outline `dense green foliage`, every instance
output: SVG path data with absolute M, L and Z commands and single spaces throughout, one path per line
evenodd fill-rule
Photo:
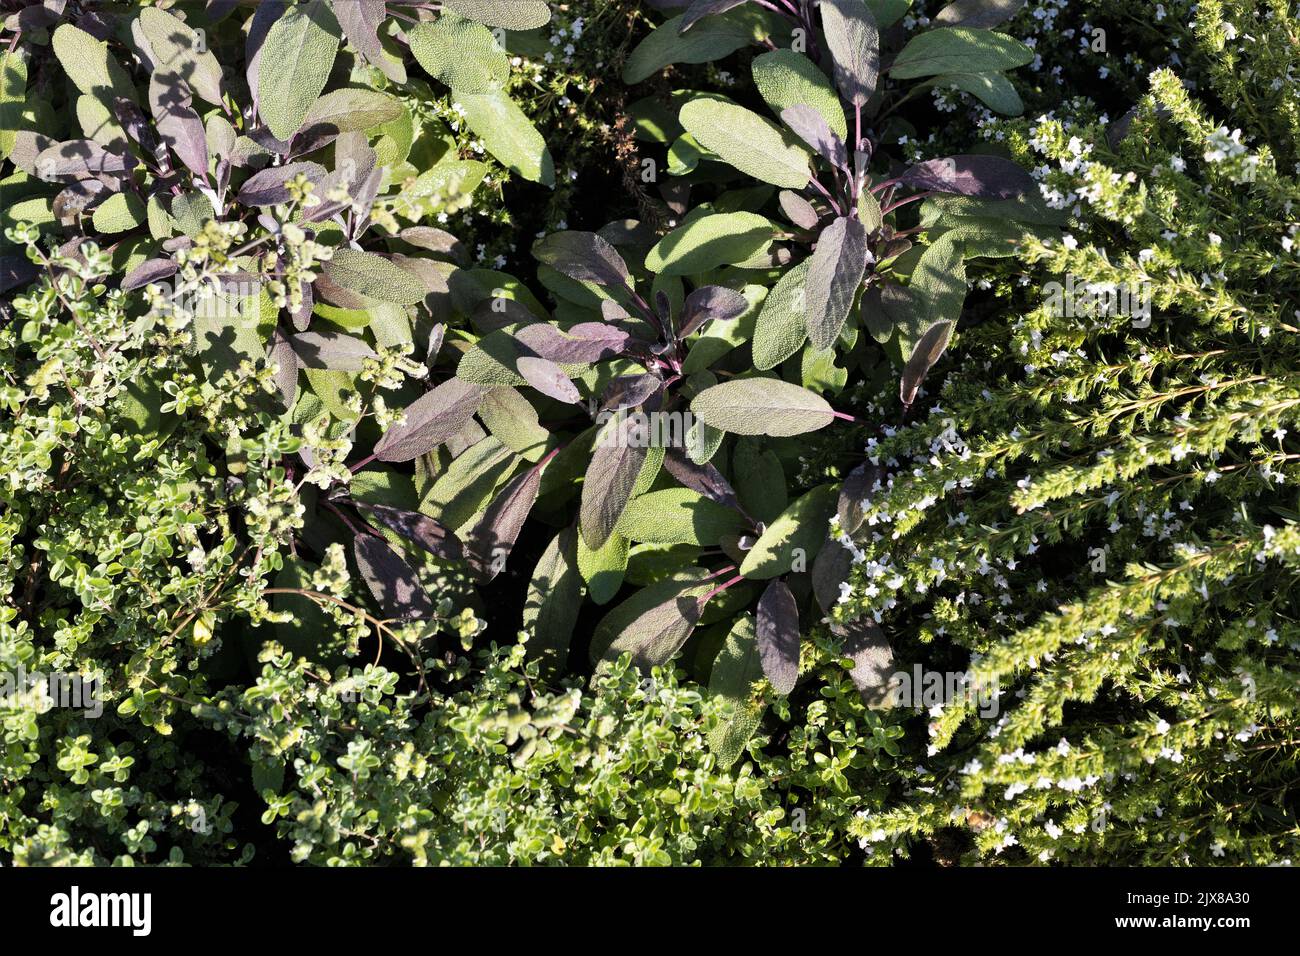
M 516 0 L 95 3 L 0 4 L 0 860 L 21 864 L 886 864 L 905 858 L 967 863 L 1290 863 L 1297 852 L 1297 689 L 1295 432 L 1300 101 L 1292 75 L 1300 24 L 1283 2 L 1168 1 L 1140 24 L 1118 0 L 611 2 Z

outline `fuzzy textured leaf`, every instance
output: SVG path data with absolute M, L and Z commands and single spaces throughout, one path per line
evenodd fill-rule
M 692 400 L 691 411 L 703 422 L 723 431 L 743 435 L 766 435 L 772 437 L 785 437 L 802 434 L 825 427 L 834 419 L 834 412 L 824 399 L 802 387 L 776 379 L 766 378 L 748 378 L 729 381 L 704 390 Z
M 746 556 L 740 567 L 740 573 L 751 579 L 770 579 L 794 570 L 807 569 L 825 538 L 828 523 L 836 512 L 837 494 L 832 485 L 821 485 L 795 500 L 766 530 Z
M 953 73 L 976 73 L 1012 69 L 1031 63 L 1034 55 L 1032 50 L 1019 41 L 1000 33 L 963 27 L 932 29 L 914 36 L 894 60 L 889 72 L 897 80 Z
M 309 111 L 321 95 L 334 64 L 339 41 L 336 20 L 323 0 L 312 0 L 308 3 L 291 7 L 270 27 L 259 53 L 257 84 L 259 114 L 277 140 L 287 140 L 300 129 Z
M 808 337 L 813 347 L 819 350 L 831 348 L 836 341 L 853 305 L 864 275 L 869 248 L 867 229 L 856 219 L 838 218 L 822 231 L 810 262 L 806 284 Z
M 865 0 L 822 0 L 820 7 L 823 28 L 834 62 L 834 74 L 836 85 L 845 99 L 859 107 L 865 106 L 875 91 L 880 69 L 880 39 L 876 20 Z
M 678 115 L 682 125 L 702 145 L 728 164 L 760 181 L 788 189 L 803 189 L 811 177 L 809 152 L 773 122 L 741 106 L 724 101 L 706 98 L 694 100 L 685 104 Z
M 459 432 L 477 411 L 484 392 L 482 387 L 454 378 L 444 382 L 411 404 L 405 411 L 405 422 L 390 427 L 375 447 L 375 454 L 381 460 L 393 462 L 410 461 L 430 451 Z

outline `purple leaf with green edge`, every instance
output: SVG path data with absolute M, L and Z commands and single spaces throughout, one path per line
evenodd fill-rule
M 178 267 L 174 261 L 165 259 L 151 259 L 142 263 L 126 275 L 121 284 L 121 290 L 126 291 L 133 291 L 151 283 L 163 281 L 176 274 Z
M 358 372 L 362 370 L 365 360 L 378 357 L 371 346 L 359 338 L 338 332 L 307 332 L 295 334 L 290 341 L 303 366 L 307 368 L 346 372 Z
M 537 242 L 532 249 L 536 259 L 570 278 L 609 287 L 626 286 L 630 284 L 630 276 L 626 264 L 613 245 L 594 232 L 567 231 L 552 234 Z
M 953 321 L 945 320 L 936 323 L 926 330 L 914 348 L 904 367 L 900 381 L 900 399 L 906 407 L 912 404 L 920 387 L 929 371 L 942 355 L 946 349 L 955 325 Z
M 740 503 L 734 488 L 714 465 L 708 462 L 699 464 L 689 459 L 681 449 L 671 448 L 666 451 L 662 467 L 684 486 L 703 495 L 716 503 L 740 510 Z
M 609 537 L 624 509 L 649 452 L 644 445 L 633 440 L 637 423 L 634 416 L 613 416 L 597 435 L 581 491 L 580 530 L 584 541 L 591 550 L 598 550 Z
M 82 139 L 56 143 L 45 149 L 36 157 L 34 165 L 37 177 L 46 181 L 59 178 L 87 176 L 100 173 L 114 174 L 123 172 L 135 161 L 124 155 L 110 152 L 92 140 Z
M 820 235 L 810 263 L 806 284 L 807 327 L 810 341 L 816 350 L 825 350 L 834 345 L 847 318 L 864 275 L 869 248 L 867 228 L 857 219 L 837 218 Z
M 289 201 L 290 194 L 285 184 L 300 174 L 305 176 L 309 181 L 319 185 L 326 177 L 326 170 L 316 162 L 302 161 L 269 168 L 256 173 L 243 183 L 236 197 L 241 205 L 252 207 L 264 207 L 278 205 Z
M 785 190 L 780 193 L 778 200 L 780 207 L 790 222 L 801 228 L 809 230 L 815 229 L 819 221 L 820 217 L 812 204 L 795 192 Z
M 643 374 L 616 377 L 611 381 L 602 396 L 601 403 L 602 410 L 615 411 L 623 408 L 639 406 L 662 389 L 664 381 L 657 375 L 647 373 Z
M 275 382 L 286 407 L 292 409 L 297 397 L 299 370 L 299 360 L 287 336 L 277 327 L 272 333 L 268 346 L 268 361 L 276 367 Z
M 651 608 L 625 629 L 613 640 L 603 655 L 603 660 L 616 660 L 624 653 L 630 654 L 634 666 L 643 671 L 666 664 L 683 646 L 699 621 L 703 606 L 699 598 L 679 594 Z
M 847 149 L 842 139 L 831 129 L 820 112 L 806 105 L 799 104 L 782 110 L 781 118 L 794 133 L 826 160 L 838 168 L 847 171 L 848 167 L 848 158 Z
M 892 647 L 880 626 L 871 619 L 833 624 L 830 630 L 843 638 L 842 655 L 853 661 L 850 677 L 865 703 L 871 708 L 886 708 L 893 705 L 891 679 L 895 665 Z
M 1011 18 L 1024 7 L 1026 0 L 955 0 L 940 10 L 934 19 L 933 24 L 938 27 L 963 27 L 975 29 L 991 29 Z
M 488 506 L 480 520 L 467 535 L 465 546 L 466 556 L 480 583 L 490 581 L 501 571 L 538 496 L 541 478 L 541 468 L 531 467 L 510 481 Z
M 394 83 L 402 83 L 406 81 L 405 69 L 384 54 L 382 44 L 379 38 L 379 29 L 386 18 L 387 14 L 384 0 L 350 0 L 350 2 L 334 3 L 333 10 L 346 38 L 362 55 L 367 62 L 383 71 Z
M 448 560 L 460 560 L 464 552 L 460 539 L 452 532 L 434 520 L 422 514 L 386 505 L 369 503 L 352 500 L 350 504 L 365 514 L 367 519 L 381 524 L 409 542 L 423 549 L 436 557 Z
M 687 296 L 682 309 L 679 337 L 684 338 L 703 326 L 707 321 L 724 322 L 733 321 L 741 316 L 749 307 L 748 301 L 740 292 L 720 286 L 704 286 L 695 290 Z
M 823 27 L 834 64 L 834 80 L 842 95 L 856 107 L 864 107 L 875 92 L 880 70 L 880 48 L 879 31 L 874 15 L 864 0 L 822 0 L 820 7 Z
M 546 396 L 568 404 L 577 404 L 581 402 L 581 394 L 571 380 L 557 364 L 547 359 L 529 356 L 519 358 L 516 362 L 516 369 L 528 384 Z
M 913 165 L 898 178 L 899 184 L 908 187 L 974 197 L 1004 200 L 1036 193 L 1036 183 L 1027 171 L 1012 161 L 997 156 L 981 155 L 959 155 L 930 160 Z
M 456 237 L 450 233 L 438 228 L 425 226 L 413 226 L 402 230 L 397 234 L 400 239 L 420 249 L 447 256 L 453 261 L 462 266 L 469 266 L 472 260 L 468 248 Z
M 566 364 L 585 364 L 615 357 L 623 351 L 629 339 L 627 332 L 612 325 L 599 322 L 583 322 L 562 330 L 548 323 L 537 322 L 517 331 L 514 336 L 539 358 Z
M 871 462 L 865 461 L 852 470 L 845 479 L 840 491 L 837 508 L 837 515 L 842 533 L 851 535 L 857 531 L 864 519 L 864 505 L 882 477 L 882 470 Z
M 444 382 L 405 409 L 405 421 L 388 429 L 375 447 L 375 456 L 381 460 L 391 462 L 410 461 L 431 451 L 445 441 L 459 433 L 479 408 L 484 390 L 481 386 L 453 378 Z
M 390 619 L 403 621 L 426 620 L 435 616 L 435 607 L 410 565 L 381 537 L 367 533 L 356 535 L 354 542 L 354 553 L 361 575 L 382 611 Z
M 683 16 L 679 30 L 680 33 L 685 33 L 700 20 L 706 17 L 722 13 L 740 6 L 748 2 L 748 0 L 693 0 Z
M 368 299 L 363 295 L 339 284 L 326 275 L 318 275 L 313 283 L 314 297 L 318 297 L 328 303 L 340 308 L 352 310 L 366 310 L 371 304 Z
M 763 671 L 777 692 L 787 696 L 794 688 L 799 674 L 800 647 L 799 614 L 794 596 L 784 581 L 778 578 L 771 581 L 765 590 L 757 606 L 757 633 L 758 651 Z

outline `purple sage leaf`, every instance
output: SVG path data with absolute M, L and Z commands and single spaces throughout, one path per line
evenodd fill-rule
M 300 174 L 305 175 L 308 180 L 320 185 L 326 177 L 326 170 L 317 163 L 303 161 L 269 168 L 256 173 L 244 182 L 237 195 L 238 202 L 244 206 L 263 207 L 278 205 L 289 201 L 290 195 L 285 184 Z
M 722 13 L 740 6 L 748 2 L 748 0 L 693 0 L 683 16 L 679 32 L 685 33 L 700 20 L 710 16 Z
M 520 375 L 534 388 L 543 394 L 562 402 L 570 404 L 578 404 L 581 400 L 581 395 L 572 381 L 557 364 L 547 359 L 530 356 L 525 356 L 516 360 L 516 367 Z
M 820 7 L 823 27 L 834 63 L 834 76 L 836 85 L 844 97 L 857 107 L 864 107 L 875 92 L 880 68 L 880 43 L 878 26 L 870 8 L 864 0 L 822 0 Z
M 122 280 L 121 287 L 123 291 L 132 291 L 143 287 L 151 283 L 158 282 L 169 278 L 177 273 L 178 267 L 175 262 L 165 259 L 152 259 L 146 261 L 134 269 Z
M 354 554 L 363 579 L 384 613 L 391 619 L 403 621 L 426 620 L 435 616 L 435 607 L 410 565 L 382 538 L 373 534 L 358 534 L 354 542 Z
M 842 170 L 848 171 L 848 155 L 845 143 L 829 126 L 820 112 L 804 104 L 799 104 L 782 110 L 781 118 L 794 133 L 830 163 Z
M 363 340 L 343 333 L 333 332 L 307 332 L 297 333 L 290 339 L 303 367 L 346 372 L 360 372 L 366 359 L 376 357 L 374 350 Z
M 420 513 L 384 505 L 353 500 L 349 503 L 362 512 L 370 519 L 383 525 L 407 541 L 418 546 L 436 557 L 448 560 L 459 560 L 463 555 L 463 548 L 460 539 L 452 532 L 434 520 Z
M 481 386 L 453 378 L 444 382 L 405 409 L 405 422 L 390 427 L 375 447 L 375 454 L 381 460 L 391 462 L 409 461 L 429 452 L 458 433 L 474 415 L 481 403 L 484 390 Z
M 679 337 L 684 338 L 703 326 L 707 321 L 728 322 L 737 319 L 750 307 L 748 301 L 740 292 L 720 286 L 704 286 L 693 291 L 686 299 L 682 310 Z
M 807 326 L 810 342 L 816 350 L 824 350 L 834 345 L 847 318 L 864 275 L 869 248 L 866 228 L 858 219 L 838 218 L 821 233 L 811 260 L 806 283 Z
M 627 286 L 630 282 L 629 272 L 625 262 L 612 245 L 596 233 L 576 231 L 553 233 L 538 242 L 533 246 L 533 254 L 541 262 L 572 279 L 614 287 Z
M 538 496 L 541 478 L 541 468 L 531 467 L 510 481 L 488 506 L 480 520 L 468 534 L 466 542 L 466 555 L 479 580 L 483 582 L 492 580 L 501 571 Z
M 899 184 L 914 188 L 989 199 L 1011 199 L 1027 194 L 1036 194 L 1036 185 L 1029 173 L 1012 161 L 997 156 L 981 155 L 961 155 L 930 160 L 913 165 L 899 177 Z
M 799 674 L 800 646 L 799 615 L 794 596 L 783 580 L 779 578 L 770 581 L 757 606 L 757 635 L 758 651 L 763 671 L 777 692 L 787 695 L 794 689 Z

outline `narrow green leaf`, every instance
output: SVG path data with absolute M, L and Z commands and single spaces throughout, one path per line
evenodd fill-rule
M 766 217 L 749 212 L 711 213 L 703 206 L 655 245 L 646 256 L 646 269 L 667 276 L 684 276 L 698 274 L 723 265 L 741 263 L 771 243 L 777 231 L 776 226 Z
M 793 571 L 807 571 L 826 535 L 828 523 L 836 513 L 838 496 L 834 486 L 822 485 L 810 491 L 791 504 L 766 530 L 746 556 L 740 568 L 740 573 L 750 579 L 769 579 Z
M 291 7 L 271 27 L 260 50 L 258 65 L 258 112 L 275 138 L 286 141 L 298 131 L 311 108 L 320 97 L 334 64 L 339 41 L 337 23 L 324 0 L 313 1 Z
M 752 66 L 753 78 L 760 94 L 778 117 L 788 107 L 802 104 L 811 107 L 823 116 L 831 130 L 844 139 L 848 138 L 848 125 L 843 107 L 834 89 L 826 77 L 808 57 L 792 50 L 774 50 L 755 57 Z
M 751 615 L 745 614 L 735 622 L 711 668 L 709 687 L 710 693 L 723 701 L 722 716 L 709 735 L 709 745 L 716 755 L 719 766 L 725 768 L 732 766 L 744 752 L 746 745 L 761 721 L 767 702 L 754 698 L 753 686 L 763 675 L 754 620 Z
M 497 90 L 484 93 L 458 95 L 456 99 L 465 111 L 465 120 L 472 131 L 482 139 L 487 150 L 505 166 L 525 179 L 553 187 L 555 183 L 553 160 L 543 138 L 520 108 L 502 91 Z
M 830 405 L 818 395 L 796 385 L 771 378 L 746 378 L 729 381 L 704 390 L 692 400 L 691 409 L 697 418 L 718 429 L 735 434 L 786 437 L 817 430 L 829 424 L 835 417 Z
M 782 188 L 803 189 L 811 177 L 810 165 L 811 154 L 783 129 L 771 121 L 741 106 L 718 100 L 698 99 L 684 105 L 679 115 L 682 125 L 700 144 L 737 169 L 759 180 Z
M 1012 69 L 1033 61 L 1033 51 L 1022 43 L 1002 33 L 959 27 L 934 29 L 914 36 L 895 59 L 889 71 L 896 80 L 952 73 L 979 73 Z

